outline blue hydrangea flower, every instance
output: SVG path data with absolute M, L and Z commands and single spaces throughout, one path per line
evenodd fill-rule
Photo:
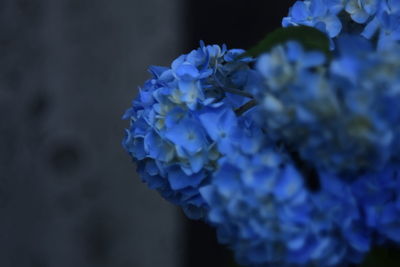
M 219 160 L 219 167 L 213 177 L 211 184 L 200 189 L 202 195 L 210 206 L 208 217 L 209 222 L 216 227 L 219 241 L 230 246 L 234 250 L 237 261 L 247 266 L 341 266 L 351 262 L 360 262 L 365 254 L 370 248 L 370 231 L 365 227 L 356 202 L 349 186 L 336 177 L 326 174 L 322 178 L 321 192 L 315 194 L 309 191 L 304 182 L 305 178 L 297 169 L 284 151 L 279 151 L 260 134 L 254 134 L 248 138 L 262 140 L 258 144 L 256 153 L 251 154 L 239 153 L 233 155 L 229 154 Z
M 389 49 L 381 50 L 377 52 L 372 52 L 370 48 L 361 53 L 363 45 L 357 42 L 357 48 L 360 53 L 354 53 L 354 49 L 349 49 L 349 51 L 332 63 L 332 74 L 336 76 L 335 79 L 337 86 L 346 89 L 344 96 L 344 102 L 348 114 L 353 114 L 364 121 L 358 127 L 364 124 L 361 128 L 355 129 L 359 134 L 362 127 L 367 127 L 371 128 L 366 137 L 369 143 L 364 145 L 372 148 L 369 155 L 375 155 L 372 157 L 363 156 L 378 169 L 385 165 L 390 160 L 396 159 L 399 150 L 398 143 L 399 129 L 397 125 L 400 118 L 397 102 L 400 96 L 398 89 L 400 85 L 399 75 L 400 73 L 400 45 L 393 46 Z M 347 46 L 355 39 L 342 42 L 341 48 Z M 343 90 L 338 91 L 342 94 Z M 357 126 L 356 122 L 353 126 Z
M 399 96 L 397 89 L 400 84 L 398 80 L 398 52 L 387 50 L 378 54 L 371 53 L 373 48 L 366 39 L 341 37 L 338 42 L 340 55 L 331 63 L 330 70 L 325 67 L 325 58 L 320 52 L 305 52 L 298 43 L 289 42 L 284 46 L 277 47 L 267 54 L 260 56 L 257 63 L 257 69 L 264 78 L 264 86 L 255 89 L 254 93 L 258 99 L 262 110 L 259 121 L 267 131 L 270 137 L 299 152 L 301 157 L 318 168 L 339 173 L 346 172 L 356 172 L 361 169 L 379 169 L 397 155 L 398 147 L 395 136 L 399 135 L 395 121 L 398 120 L 396 102 Z
M 288 17 L 283 18 L 282 24 L 284 27 L 293 26 L 303 25 L 307 26 L 314 27 L 328 34 L 328 36 L 332 38 L 337 36 L 341 32 L 342 24 L 340 20 L 337 15 L 342 9 L 344 4 L 343 1 L 335 0 L 308 0 L 304 1 L 296 1 L 294 5 L 290 8 Z
M 369 39 L 373 39 L 374 35 L 378 35 L 378 47 L 382 48 L 396 42 L 400 41 L 400 0 L 304 0 L 302 1 L 296 1 L 294 5 L 290 8 L 288 16 L 282 19 L 282 23 L 283 27 L 303 25 L 316 28 L 326 33 L 331 39 L 331 49 L 334 50 L 334 39 L 342 34 L 350 34 L 361 35 Z
M 376 15 L 367 23 L 362 35 L 367 38 L 370 39 L 376 35 L 378 35 L 378 47 L 383 48 L 387 46 L 391 46 L 393 43 L 397 43 L 400 39 L 400 1 L 396 0 L 382 0 L 378 1 Z
M 382 238 L 380 242 L 400 242 L 400 198 L 399 191 L 400 187 L 399 166 L 392 165 L 385 168 L 382 171 L 364 174 L 352 185 L 352 190 L 365 215 L 365 224 Z
M 349 0 L 345 8 L 346 12 L 349 13 L 353 21 L 354 21 L 361 24 L 367 22 L 368 19 L 376 13 L 379 5 L 380 0 Z
M 180 57 L 173 61 L 171 67 L 151 67 L 150 71 L 153 77 L 144 84 L 129 110 L 125 113 L 124 119 L 131 119 L 131 126 L 126 131 L 123 146 L 136 162 L 140 176 L 150 187 L 159 191 L 166 199 L 182 207 L 190 218 L 200 218 L 204 216 L 206 209 L 206 204 L 199 193 L 198 188 L 208 183 L 212 172 L 220 155 L 229 151 L 217 149 L 222 148 L 211 129 L 212 127 L 228 133 L 232 130 L 229 123 L 235 119 L 234 111 L 251 97 L 243 91 L 251 82 L 248 78 L 250 70 L 249 65 L 250 59 L 239 57 L 245 51 L 237 49 L 231 50 L 214 45 L 206 46 L 202 43 L 200 48 Z M 227 114 L 230 119 L 228 123 L 222 120 L 204 122 L 203 117 L 206 111 L 216 109 L 220 112 Z
M 283 26 L 307 25 L 321 30 L 331 38 L 332 58 L 318 51 L 306 51 L 297 41 L 289 41 L 254 59 L 242 56 L 243 50 L 201 44 L 199 48 L 174 60 L 170 67 L 150 67 L 152 78 L 144 83 L 124 118 L 132 122 L 123 140 L 123 146 L 135 161 L 142 180 L 168 200 L 182 208 L 191 219 L 203 219 L 216 228 L 220 242 L 231 247 L 239 263 L 256 267 L 279 266 L 345 266 L 362 261 L 364 257 L 374 246 L 390 243 L 400 244 L 400 184 L 399 171 L 400 153 L 400 0 L 306 0 L 296 1 L 283 21 Z

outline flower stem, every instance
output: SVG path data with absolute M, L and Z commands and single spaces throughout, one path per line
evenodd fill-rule
M 254 99 L 250 100 L 250 101 L 246 103 L 242 106 L 235 110 L 235 112 L 237 116 L 241 116 L 243 114 L 247 111 L 256 106 L 257 105 L 257 101 Z
M 252 99 L 255 97 L 253 95 L 247 92 L 240 90 L 232 88 L 228 88 L 224 87 L 223 89 L 222 87 L 222 90 L 228 93 L 244 96 Z

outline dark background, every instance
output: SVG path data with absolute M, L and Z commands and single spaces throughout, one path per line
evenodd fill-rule
M 207 0 L 199 1 L 169 0 L 95 0 L 0 0 L 0 267 L 56 267 L 89 266 L 138 267 L 229 266 L 230 256 L 226 249 L 216 246 L 214 232 L 201 223 L 188 221 L 181 212 L 145 186 L 135 174 L 135 167 L 120 146 L 123 130 L 129 123 L 119 119 L 134 96 L 138 85 L 142 84 L 148 76 L 145 70 L 149 64 L 168 65 L 176 57 L 197 47 L 200 39 L 208 43 L 227 44 L 229 48 L 248 48 L 277 26 L 293 1 L 248 1 Z

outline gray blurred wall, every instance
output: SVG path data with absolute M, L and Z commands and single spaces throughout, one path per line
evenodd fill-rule
M 75 266 L 152 267 L 180 267 L 183 256 L 182 229 L 179 211 L 141 183 L 135 172 L 135 167 L 120 146 L 123 130 L 129 123 L 119 119 L 134 97 L 137 87 L 147 79 L 146 67 L 151 64 L 166 65 L 181 52 L 182 33 L 179 0 L 95 0 L 0 0 L 0 267 L 71 267 Z

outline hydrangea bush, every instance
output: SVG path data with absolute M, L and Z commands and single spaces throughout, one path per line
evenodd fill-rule
M 400 81 L 400 0 L 306 0 L 295 2 L 282 22 L 283 28 L 261 43 L 257 50 L 228 49 L 224 46 L 200 44 L 199 48 L 179 57 L 168 67 L 149 67 L 152 77 L 141 88 L 123 118 L 131 121 L 122 144 L 134 160 L 141 178 L 150 188 L 158 190 L 163 197 L 181 207 L 190 218 L 202 220 L 216 228 L 219 241 L 232 249 L 238 262 L 246 266 L 347 266 L 361 263 L 375 247 L 397 247 L 400 241 Z M 323 39 L 311 40 L 316 28 Z M 322 43 L 326 43 L 326 49 L 320 49 Z

